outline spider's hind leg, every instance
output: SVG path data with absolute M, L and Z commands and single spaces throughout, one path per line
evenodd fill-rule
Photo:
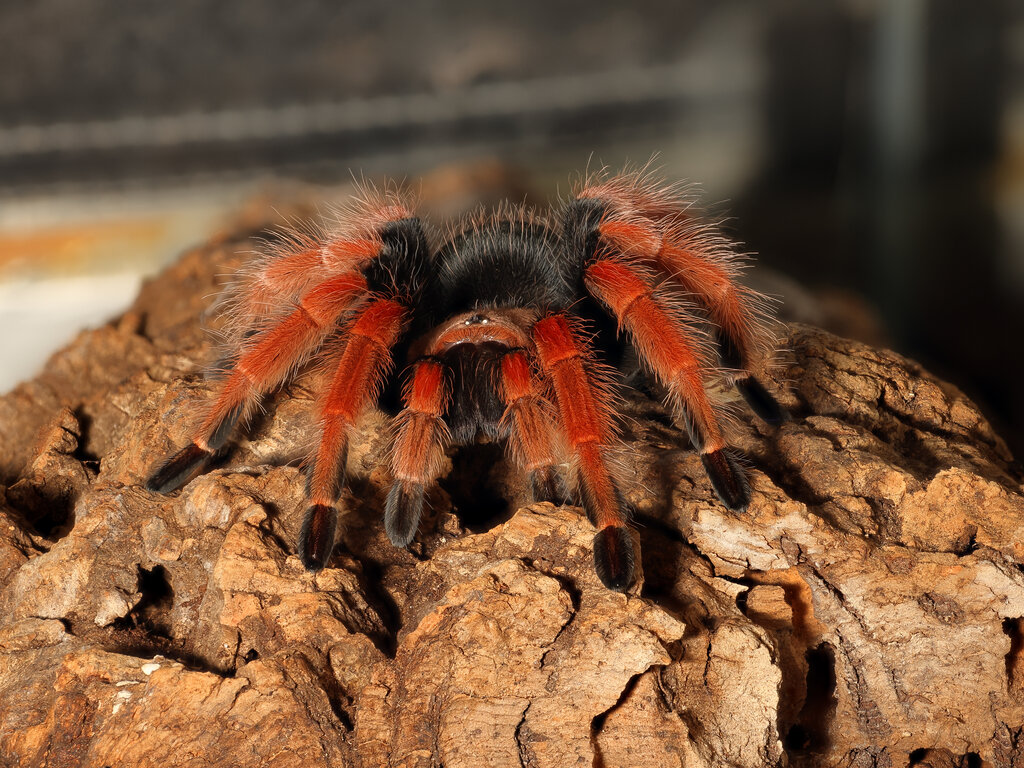
M 591 293 L 605 303 L 632 339 L 639 355 L 667 390 L 675 413 L 685 425 L 717 495 L 726 506 L 735 511 L 745 510 L 750 500 L 750 488 L 743 471 L 728 451 L 716 411 L 705 392 L 704 373 L 699 336 L 682 320 L 665 297 L 659 295 L 642 270 L 623 261 L 599 258 L 585 269 L 586 284 Z
M 742 261 L 732 244 L 711 226 L 697 221 L 687 210 L 694 200 L 639 174 L 626 174 L 586 185 L 570 206 L 569 215 L 586 224 L 581 228 L 591 238 L 613 251 L 637 260 L 678 286 L 697 302 L 717 329 L 716 336 L 721 363 L 730 379 L 754 412 L 767 423 L 778 424 L 790 416 L 765 385 L 767 363 L 775 343 L 772 330 L 774 324 L 766 297 L 740 283 Z M 601 212 L 599 217 L 581 212 L 595 208 Z M 597 247 L 585 250 L 593 258 L 597 253 Z
M 757 377 L 752 374 L 743 378 L 735 379 L 734 384 L 754 413 L 767 423 L 773 425 L 779 425 L 790 418 L 789 413 L 767 389 Z
M 153 492 L 164 494 L 169 493 L 183 486 L 199 474 L 214 455 L 212 451 L 206 450 L 193 442 L 189 444 L 160 465 L 157 469 L 147 480 L 145 484 L 146 489 Z

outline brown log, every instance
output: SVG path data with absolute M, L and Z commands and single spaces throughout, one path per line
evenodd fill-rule
M 527 488 L 495 451 L 462 452 L 431 499 L 432 512 L 409 551 L 393 549 L 383 533 L 385 416 L 369 415 L 349 456 L 351 484 L 339 554 L 317 575 L 304 571 L 294 551 L 303 512 L 301 460 L 311 442 L 316 373 L 306 374 L 277 394 L 219 465 L 170 497 L 140 487 L 151 468 L 184 442 L 196 407 L 211 390 L 198 371 L 214 355 L 200 324 L 220 275 L 254 246 L 244 233 L 198 248 L 145 287 L 133 308 L 117 322 L 83 334 L 51 360 L 44 374 L 0 399 L 0 765 L 35 766 L 598 766 L 1024 766 L 1024 505 L 1019 468 L 973 403 L 903 357 L 804 326 L 790 326 L 781 374 L 793 420 L 774 430 L 744 416 L 734 427 L 733 442 L 749 460 L 754 502 L 744 515 L 717 503 L 701 465 L 661 406 L 637 394 L 625 398 L 628 463 L 636 472 L 629 495 L 642 548 L 643 581 L 626 595 L 605 590 L 592 570 L 592 528 L 577 508 L 522 504 Z

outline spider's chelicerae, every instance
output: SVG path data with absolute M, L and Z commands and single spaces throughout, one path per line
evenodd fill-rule
M 369 194 L 351 206 L 336 229 L 315 236 L 295 234 L 257 264 L 240 285 L 231 305 L 239 328 L 227 370 L 190 443 L 161 466 L 148 480 L 148 489 L 169 493 L 197 474 L 265 394 L 281 386 L 303 363 L 320 358 L 333 373 L 319 400 L 319 441 L 308 465 L 308 508 L 297 549 L 307 569 L 323 569 L 333 550 L 349 437 L 360 414 L 373 404 L 395 370 L 405 377 L 404 408 L 396 418 L 389 461 L 394 480 L 386 501 L 384 526 L 394 546 L 406 546 L 416 534 L 427 490 L 438 480 L 447 449 L 481 440 L 504 441 L 518 467 L 529 474 L 536 500 L 557 502 L 579 499 L 596 529 L 594 555 L 597 572 L 607 587 L 623 591 L 634 582 L 634 551 L 618 463 L 614 392 L 624 354 L 628 349 L 665 392 L 674 416 L 685 426 L 718 498 L 731 510 L 744 510 L 750 501 L 749 482 L 724 441 L 719 408 L 707 395 L 705 385 L 715 377 L 730 380 L 761 419 L 778 423 L 786 414 L 762 382 L 773 342 L 762 297 L 735 281 L 739 266 L 732 244 L 686 212 L 692 200 L 637 173 L 584 181 L 576 195 L 548 217 L 510 206 L 473 219 L 436 248 L 410 205 L 399 193 Z

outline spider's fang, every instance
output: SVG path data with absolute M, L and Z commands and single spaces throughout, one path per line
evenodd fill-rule
M 752 375 L 734 382 L 737 388 L 756 415 L 769 424 L 776 425 L 789 419 L 789 415 L 786 410 L 764 386 L 761 382 Z
M 599 530 L 594 539 L 594 558 L 596 571 L 603 584 L 610 589 L 625 592 L 634 582 L 634 549 L 629 529 L 623 526 L 609 526 Z
M 701 460 L 715 492 L 724 505 L 731 510 L 741 512 L 746 510 L 750 501 L 750 486 L 743 471 L 729 453 L 722 448 L 702 455 Z
M 389 492 L 386 502 L 384 523 L 386 532 L 393 545 L 400 548 L 407 546 L 413 539 L 417 531 L 424 503 L 424 486 L 419 483 L 396 481 Z
M 321 504 L 312 504 L 307 511 L 300 534 L 299 556 L 304 566 L 309 571 L 319 571 L 325 567 L 334 547 L 336 529 L 337 525 L 337 512 L 333 507 Z
M 184 485 L 198 474 L 212 455 L 211 451 L 206 450 L 195 443 L 191 443 L 164 463 L 147 481 L 145 487 L 150 491 L 165 494 L 176 490 Z

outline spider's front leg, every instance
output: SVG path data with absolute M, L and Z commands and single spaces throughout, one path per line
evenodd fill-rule
M 325 566 L 334 547 L 339 503 L 345 480 L 345 468 L 350 434 L 358 418 L 375 398 L 391 365 L 391 347 L 397 342 L 408 316 L 408 308 L 397 301 L 382 298 L 374 301 L 359 313 L 349 329 L 345 348 L 337 365 L 331 385 L 320 405 L 321 439 L 307 477 L 307 494 L 310 502 L 300 535 L 299 553 L 305 568 L 318 571 Z
M 553 314 L 542 319 L 533 326 L 533 336 L 542 370 L 552 384 L 561 425 L 577 464 L 578 479 L 585 509 L 598 531 L 594 540 L 595 567 L 601 580 L 608 588 L 623 591 L 634 583 L 634 548 L 627 522 L 628 515 L 624 498 L 613 475 L 609 451 L 616 439 L 605 394 L 584 366 L 588 353 L 586 342 L 573 332 L 565 315 Z
M 306 569 L 317 570 L 325 567 L 334 546 L 339 504 L 345 478 L 345 467 L 350 436 L 358 418 L 377 396 L 392 365 L 392 349 L 402 336 L 411 317 L 432 255 L 418 219 L 407 218 L 388 223 L 382 231 L 382 238 L 388 246 L 365 271 L 368 283 L 376 296 L 352 321 L 345 335 L 345 344 L 330 387 L 320 405 L 321 439 L 315 456 L 309 467 L 307 489 L 310 504 L 300 533 L 299 554 Z
M 255 405 L 263 394 L 279 386 L 289 374 L 317 350 L 340 317 L 367 292 L 367 281 L 361 273 L 342 273 L 325 281 L 307 291 L 296 308 L 275 324 L 255 337 L 221 385 L 218 394 L 188 445 L 162 464 L 147 480 L 146 487 L 152 491 L 167 493 L 181 487 L 195 476 L 228 439 L 236 425 Z

